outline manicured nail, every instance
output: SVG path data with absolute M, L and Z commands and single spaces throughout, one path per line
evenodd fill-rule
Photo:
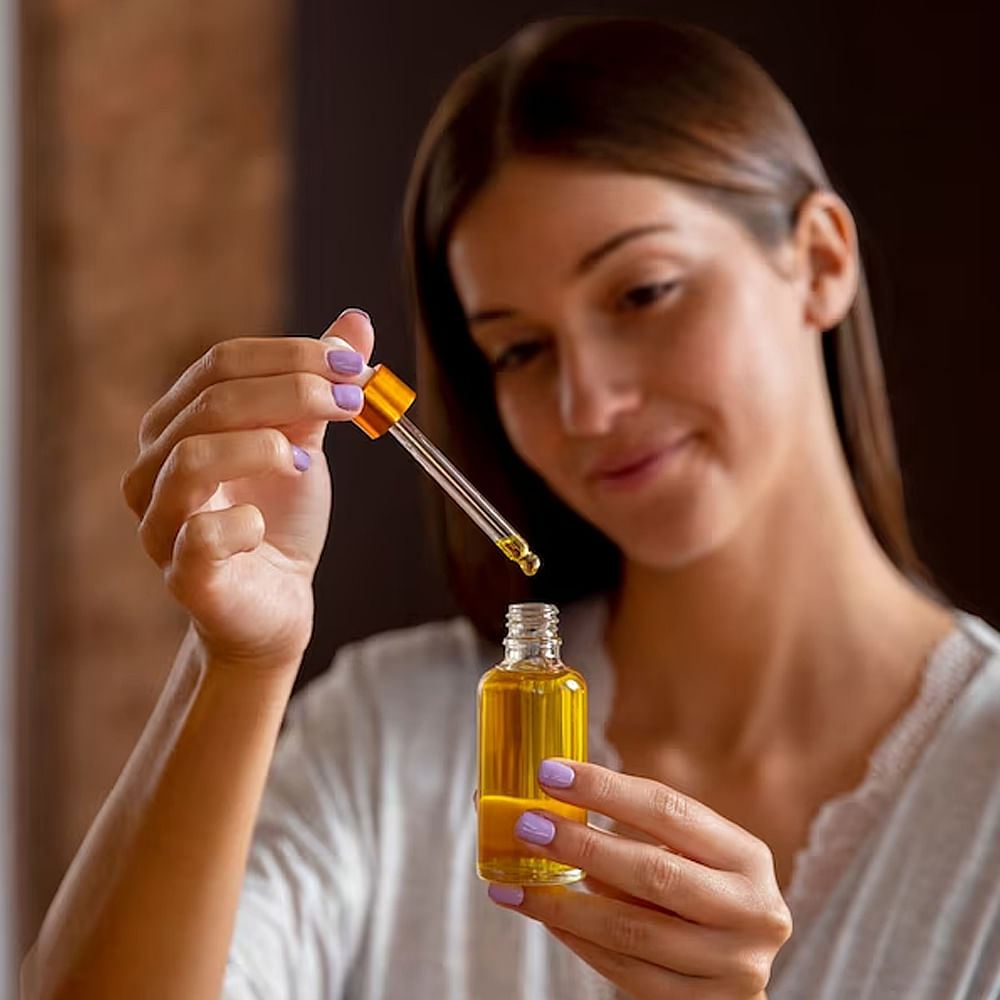
M 364 359 L 360 353 L 347 350 L 335 349 L 327 352 L 326 359 L 331 370 L 336 373 L 346 375 L 358 375 L 364 368 Z
M 345 309 L 338 315 L 337 320 L 338 320 L 350 313 L 354 313 L 364 317 L 371 325 L 371 317 L 365 310 L 355 307 L 349 307 Z
M 506 905 L 517 906 L 523 904 L 524 892 L 523 888 L 519 886 L 491 883 L 488 888 L 488 895 L 495 902 Z
M 540 765 L 538 773 L 538 779 L 541 784 L 558 789 L 563 789 L 571 787 L 575 779 L 575 773 L 572 768 L 558 761 L 550 760 L 543 760 Z
M 553 840 L 556 832 L 554 824 L 545 817 L 533 812 L 525 812 L 520 817 L 515 826 L 515 833 L 518 838 L 527 842 L 540 845 L 547 845 Z
M 311 464 L 311 457 L 305 450 L 296 445 L 292 445 L 293 464 L 296 469 L 303 472 L 310 468 Z
M 332 394 L 337 405 L 344 410 L 352 411 L 361 409 L 363 402 L 363 394 L 362 390 L 359 386 L 352 384 L 334 384 L 332 387 Z

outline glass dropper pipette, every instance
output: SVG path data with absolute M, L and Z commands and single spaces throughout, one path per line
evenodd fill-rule
M 366 367 L 358 378 L 364 394 L 363 408 L 353 421 L 371 438 L 377 438 L 388 432 L 509 559 L 517 564 L 525 575 L 533 576 L 540 568 L 540 559 L 531 550 L 524 538 L 515 530 L 450 461 L 404 414 L 415 399 L 415 392 L 385 366 Z M 334 337 L 326 339 L 328 343 L 350 350 L 355 349 L 343 339 Z

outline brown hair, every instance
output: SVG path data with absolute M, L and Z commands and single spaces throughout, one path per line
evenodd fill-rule
M 809 193 L 831 186 L 813 145 L 791 105 L 767 74 L 738 47 L 703 29 L 642 19 L 564 18 L 531 24 L 463 73 L 444 96 L 423 137 L 411 176 L 405 208 L 406 267 L 416 313 L 421 416 L 430 434 L 537 549 L 544 570 L 530 582 L 509 566 L 449 500 L 439 499 L 437 521 L 456 598 L 484 635 L 495 636 L 506 602 L 539 598 L 559 604 L 616 586 L 620 558 L 611 542 L 563 505 L 515 455 L 502 430 L 494 402 L 492 373 L 469 335 L 447 265 L 448 240 L 458 217 L 504 162 L 517 155 L 556 158 L 667 178 L 685 185 L 739 220 L 764 247 L 774 247 L 792 232 L 800 205 Z M 823 336 L 827 376 L 842 445 L 870 528 L 895 564 L 912 577 L 925 577 L 907 530 L 901 481 L 870 302 L 862 272 L 857 297 L 844 321 Z

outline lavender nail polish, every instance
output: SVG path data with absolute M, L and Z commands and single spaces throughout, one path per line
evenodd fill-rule
M 358 375 L 364 368 L 364 359 L 360 353 L 341 349 L 335 349 L 327 352 L 326 358 L 328 365 L 334 373 L 346 375 Z
M 551 843 L 554 838 L 556 831 L 554 824 L 545 817 L 533 812 L 525 812 L 520 817 L 515 826 L 515 835 L 520 839 L 533 844 L 544 845 Z
M 507 905 L 518 906 L 523 903 L 524 896 L 524 892 L 523 888 L 519 886 L 491 883 L 487 891 L 490 898 L 495 902 Z
M 296 445 L 292 445 L 293 466 L 302 473 L 311 467 L 311 457 L 305 450 Z
M 572 768 L 560 762 L 551 760 L 543 760 L 539 766 L 538 779 L 540 783 L 549 787 L 559 789 L 565 789 L 571 787 L 575 779 L 575 773 Z
M 333 397 L 337 405 L 344 410 L 352 411 L 361 409 L 363 401 L 363 393 L 359 386 L 352 384 L 334 384 L 332 388 Z

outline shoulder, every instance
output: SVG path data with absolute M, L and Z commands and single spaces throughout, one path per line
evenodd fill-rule
M 959 701 L 959 707 L 964 707 L 966 715 L 970 717 L 983 712 L 994 715 L 1000 711 L 1000 633 L 985 621 L 968 613 L 960 612 L 956 616 L 958 637 L 965 650 L 965 656 L 974 660 L 976 668 Z M 997 727 L 996 741 L 1000 746 L 1000 727 Z
M 925 755 L 920 772 L 936 790 L 935 798 L 943 797 L 951 801 L 965 800 L 965 813 L 979 815 L 992 814 L 995 822 L 1000 822 L 1000 782 L 996 779 L 1000 771 L 1000 634 L 983 620 L 960 611 L 956 617 L 958 627 L 950 641 L 951 664 L 941 664 L 947 669 L 955 668 L 963 662 L 971 666 L 967 680 L 947 712 Z
M 995 661 L 1000 659 L 1000 633 L 991 625 L 981 618 L 967 612 L 958 612 L 956 617 L 959 629 L 983 650 L 987 658 Z

